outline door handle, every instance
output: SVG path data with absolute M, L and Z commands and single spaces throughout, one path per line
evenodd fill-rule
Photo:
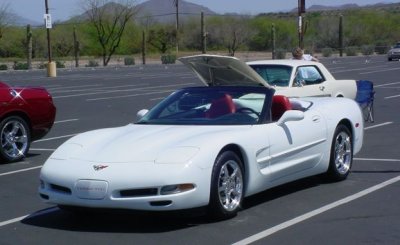
M 319 88 L 322 92 L 323 90 L 324 92 L 325 86 L 321 86 L 323 85 L 319 86 Z

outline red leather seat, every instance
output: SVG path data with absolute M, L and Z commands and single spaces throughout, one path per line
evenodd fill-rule
M 271 109 L 271 113 L 272 121 L 277 121 L 283 115 L 285 111 L 293 109 L 292 108 L 291 103 L 287 97 L 282 95 L 275 95 L 273 97 Z
M 231 113 L 235 113 L 236 109 L 231 96 L 227 94 L 224 95 L 224 96 L 215 100 L 213 100 L 209 109 L 206 113 L 206 117 L 210 118 L 214 118 L 219 117 L 223 115 Z

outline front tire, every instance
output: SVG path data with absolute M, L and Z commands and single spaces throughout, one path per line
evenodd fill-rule
M 21 117 L 17 116 L 11 116 L 6 118 L 0 122 L 0 158 L 8 162 L 14 162 L 23 159 L 26 155 L 29 149 L 30 145 L 30 130 L 27 124 Z
M 338 125 L 335 131 L 331 147 L 330 160 L 329 167 L 327 173 L 328 178 L 333 181 L 340 181 L 346 179 L 351 169 L 353 159 L 353 155 L 352 136 L 350 131 L 347 126 L 342 125 Z
M 233 151 L 225 151 L 217 157 L 213 169 L 211 179 L 210 202 L 208 208 L 208 212 L 212 218 L 221 219 L 226 219 L 235 216 L 241 207 L 243 199 L 244 180 L 243 177 L 243 164 L 240 158 Z

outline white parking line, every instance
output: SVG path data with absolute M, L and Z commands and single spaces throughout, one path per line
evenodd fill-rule
M 80 119 L 66 119 L 68 120 L 55 121 L 54 124 L 61 123 L 70 122 L 74 121 L 78 121 Z
M 32 218 L 49 213 L 59 210 L 57 207 L 54 207 L 39 211 L 32 214 L 26 215 L 16 218 L 2 222 L 0 222 L 0 227 L 5 226 L 9 224 L 19 222 L 27 218 Z
M 51 149 L 37 148 L 31 148 L 28 150 L 33 151 L 54 151 L 57 149 Z
M 359 73 L 360 74 L 366 74 L 377 73 L 384 72 L 388 71 L 399 70 L 400 68 L 392 68 L 390 69 L 378 69 L 374 71 Z
M 60 96 L 53 96 L 53 99 L 67 98 L 74 97 L 90 95 L 104 94 L 115 93 L 126 92 L 135 91 L 139 91 L 149 89 L 159 88 L 174 87 L 183 87 L 185 86 L 195 84 L 193 83 L 184 83 L 182 84 L 165 85 L 153 86 L 149 87 L 145 87 L 130 89 L 125 89 L 113 90 L 101 92 L 94 92 L 77 94 Z
M 364 130 L 368 130 L 374 128 L 380 127 L 392 124 L 394 122 L 387 122 L 383 123 L 367 127 L 364 128 Z
M 389 99 L 396 98 L 400 97 L 400 95 L 396 95 L 392 96 L 384 97 L 384 99 Z
M 29 216 L 30 215 L 26 215 L 24 216 L 23 216 L 9 220 L 1 222 L 0 223 L 0 227 L 5 226 L 9 224 L 18 222 Z
M 42 165 L 39 166 L 28 168 L 18 170 L 2 173 L 0 173 L 0 176 L 4 176 L 13 174 L 18 173 L 24 172 L 37 169 L 42 167 Z
M 400 175 L 393 178 L 364 190 L 357 193 L 337 201 L 329 204 L 317 209 L 304 214 L 292 219 L 270 228 L 249 237 L 235 243 L 233 245 L 240 245 L 249 244 L 265 238 L 271 235 L 284 229 L 288 228 L 313 217 L 350 202 L 365 196 L 383 188 L 387 186 L 391 185 L 400 181 Z
M 365 158 L 354 158 L 354 160 L 363 161 L 374 161 L 389 162 L 400 162 L 400 159 L 381 159 Z
M 137 94 L 124 95 L 120 96 L 106 97 L 100 98 L 88 99 L 85 101 L 91 101 L 106 100 L 115 99 L 126 98 L 139 96 L 148 95 L 167 93 L 169 93 L 175 91 L 175 89 L 173 90 L 167 90 L 154 92 L 150 92 Z
M 72 134 L 70 135 L 60 136 L 56 137 L 48 138 L 34 141 L 33 143 L 41 142 L 45 141 L 54 140 L 58 139 L 71 137 L 76 135 L 78 134 Z
M 395 83 L 391 83 L 376 85 L 374 85 L 375 88 L 380 87 L 388 86 L 393 85 L 400 84 L 400 82 L 393 82 Z

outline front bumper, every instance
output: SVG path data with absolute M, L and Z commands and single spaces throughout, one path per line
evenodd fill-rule
M 388 59 L 400 59 L 400 53 L 395 53 L 391 54 L 388 54 L 388 57 L 387 55 Z
M 96 164 L 75 160 L 67 164 L 65 160 L 48 160 L 51 162 L 45 164 L 41 172 L 39 194 L 43 201 L 51 204 L 96 208 L 129 209 L 139 210 L 162 211 L 186 209 L 199 207 L 207 205 L 209 200 L 211 169 L 201 169 L 192 165 L 176 164 L 130 163 L 103 164 L 107 167 L 97 171 L 92 167 Z M 184 187 L 182 191 L 173 191 L 176 184 Z

